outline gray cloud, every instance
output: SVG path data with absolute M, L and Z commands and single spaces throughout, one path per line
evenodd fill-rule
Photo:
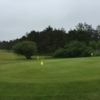
M 67 30 L 73 27 L 79 22 L 86 22 L 93 25 L 94 26 L 98 25 L 100 22 L 100 15 L 99 11 L 100 7 L 100 0 L 62 0 L 0 0 L 0 40 L 4 40 L 15 39 L 13 38 L 19 37 L 32 30 L 41 30 L 50 25 L 54 27 L 59 28 L 63 27 Z

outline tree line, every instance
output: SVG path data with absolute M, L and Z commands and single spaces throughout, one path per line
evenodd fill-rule
M 100 28 L 99 24 L 95 30 L 92 26 L 93 25 L 89 25 L 85 23 L 79 23 L 75 28 L 70 30 L 67 33 L 64 28 L 60 29 L 55 29 L 50 26 L 45 29 L 44 30 L 39 32 L 40 31 L 32 31 L 28 33 L 24 36 L 23 36 L 19 39 L 12 40 L 8 41 L 1 41 L 0 44 L 0 49 L 3 49 L 12 50 L 13 46 L 18 43 L 21 43 L 23 41 L 32 41 L 36 43 L 37 49 L 37 54 L 40 55 L 52 55 L 56 57 L 68 57 L 91 56 L 92 54 L 96 55 L 100 55 Z

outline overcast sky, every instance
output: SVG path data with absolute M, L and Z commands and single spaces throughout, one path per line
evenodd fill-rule
M 72 28 L 80 22 L 85 22 L 89 24 L 92 24 L 93 26 L 94 27 L 99 24 L 100 24 L 100 0 L 0 0 L 0 40 L 7 40 L 14 39 L 20 37 L 30 31 L 33 30 L 39 31 L 44 29 L 45 28 L 49 25 L 50 25 L 55 28 L 64 28 L 68 31 L 71 27 Z

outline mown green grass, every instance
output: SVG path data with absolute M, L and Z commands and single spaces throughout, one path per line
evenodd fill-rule
M 26 60 L 21 58 L 23 57 L 17 57 L 19 56 L 7 52 L 1 51 L 0 56 L 0 100 L 100 100 L 100 57 L 83 58 L 63 59 L 53 59 L 43 60 L 44 62 L 44 66 L 41 66 L 40 64 L 40 60 Z

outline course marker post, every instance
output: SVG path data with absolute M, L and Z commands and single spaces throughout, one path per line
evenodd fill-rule
M 44 64 L 44 62 L 42 61 L 40 63 L 42 67 Z

